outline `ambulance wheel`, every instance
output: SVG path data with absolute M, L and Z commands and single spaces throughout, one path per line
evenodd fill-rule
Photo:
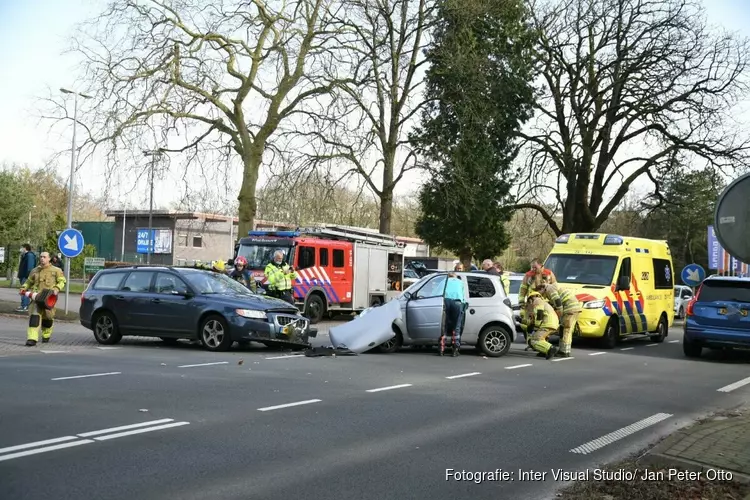
M 617 344 L 619 340 L 619 325 L 618 321 L 616 317 L 612 317 L 609 321 L 607 325 L 603 336 L 600 341 L 603 348 L 610 349 L 614 348 Z
M 93 330 L 96 341 L 101 344 L 110 345 L 118 343 L 122 338 L 115 318 L 109 311 L 103 311 L 96 314 L 92 322 L 93 324 Z
M 309 297 L 305 306 L 305 311 L 304 315 L 310 319 L 311 324 L 316 324 L 320 322 L 323 318 L 325 313 L 325 305 L 323 301 L 319 295 L 314 294 Z
M 656 334 L 651 336 L 650 335 L 650 340 L 656 343 L 660 343 L 664 342 L 668 332 L 667 320 L 663 313 L 657 325 Z

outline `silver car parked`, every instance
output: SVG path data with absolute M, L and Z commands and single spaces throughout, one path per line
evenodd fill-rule
M 465 324 L 461 338 L 461 345 L 476 347 L 484 354 L 491 357 L 503 356 L 508 352 L 515 337 L 515 328 L 510 300 L 506 297 L 500 277 L 480 272 L 458 272 L 458 276 L 465 284 L 465 291 L 468 307 L 465 313 Z M 439 337 L 445 320 L 443 296 L 447 280 L 447 271 L 425 276 L 405 290 L 396 300 L 400 300 L 402 317 L 393 322 L 394 337 L 377 348 L 382 352 L 389 353 L 397 351 L 403 346 L 434 346 L 439 344 Z

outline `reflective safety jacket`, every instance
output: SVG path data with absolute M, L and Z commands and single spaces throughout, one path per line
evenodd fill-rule
M 548 284 L 540 293 L 547 299 L 554 308 L 558 315 L 572 314 L 581 311 L 582 305 L 571 291 L 563 289 L 558 289 L 556 285 L 552 284 Z
M 543 329 L 548 330 L 558 330 L 560 325 L 559 319 L 555 311 L 550 304 L 545 301 L 541 296 L 535 296 L 526 306 L 526 312 L 524 320 L 528 326 L 533 326 L 535 330 Z
M 58 267 L 51 265 L 43 268 L 41 265 L 34 268 L 26 281 L 22 286 L 24 290 L 36 292 L 48 289 L 56 289 L 61 292 L 64 289 L 66 282 L 63 271 Z
M 506 295 L 507 297 L 510 293 L 510 281 L 508 277 L 507 273 L 503 272 L 500 276 L 501 281 Z
M 539 285 L 543 283 L 546 284 L 556 284 L 557 282 L 556 278 L 553 272 L 543 267 L 540 273 L 533 271 L 528 271 L 524 276 L 519 290 L 519 294 L 518 298 L 519 304 L 525 303 L 528 292 L 534 290 Z
M 292 289 L 292 283 L 297 277 L 296 271 L 292 271 L 289 265 L 284 263 L 279 265 L 272 261 L 265 267 L 264 274 L 267 280 L 268 286 L 270 290 L 286 291 Z

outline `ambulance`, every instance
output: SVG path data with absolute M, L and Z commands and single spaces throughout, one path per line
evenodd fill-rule
M 572 291 L 583 305 L 574 333 L 574 337 L 599 338 L 603 347 L 612 348 L 624 337 L 635 334 L 648 335 L 653 342 L 663 343 L 674 320 L 674 275 L 672 259 L 668 244 L 664 241 L 653 240 L 598 233 L 573 233 L 559 236 L 545 262 L 544 266 L 555 274 L 559 288 Z
M 263 286 L 267 281 L 264 275 L 265 266 L 271 262 L 276 251 L 282 251 L 286 262 L 295 267 L 298 276 L 293 285 L 293 295 L 298 306 L 313 323 L 318 323 L 325 315 L 358 313 L 371 306 L 382 304 L 400 295 L 404 279 L 404 244 L 392 236 L 363 228 L 338 225 L 321 225 L 290 231 L 260 230 L 250 231 L 247 236 L 240 239 L 235 251 L 235 257 L 242 256 L 248 260 L 248 266 L 258 283 Z

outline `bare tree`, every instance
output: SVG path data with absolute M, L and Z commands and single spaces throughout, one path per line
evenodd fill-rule
M 348 53 L 349 73 L 356 76 L 351 83 L 339 85 L 337 94 L 341 97 L 324 116 L 311 115 L 309 135 L 315 138 L 321 146 L 314 159 L 315 163 L 336 162 L 347 167 L 344 177 L 354 174 L 363 177 L 367 186 L 379 200 L 379 230 L 384 233 L 391 233 L 394 204 L 394 189 L 408 171 L 418 168 L 417 157 L 409 146 L 408 135 L 411 120 L 425 104 L 421 89 L 423 82 L 423 66 L 426 62 L 423 52 L 428 43 L 428 33 L 435 7 L 435 0 L 348 0 L 337 21 L 343 48 Z
M 224 155 L 223 164 L 233 159 L 242 165 L 242 180 L 238 197 L 241 234 L 252 228 L 257 205 L 255 192 L 265 153 L 274 147 L 274 135 L 287 128 L 295 129 L 293 116 L 308 106 L 322 105 L 315 99 L 326 94 L 336 85 L 346 83 L 334 76 L 337 44 L 332 23 L 341 5 L 328 0 L 292 0 L 288 2 L 266 2 L 262 0 L 229 0 L 210 2 L 195 0 L 118 0 L 110 3 L 102 15 L 84 25 L 73 49 L 84 57 L 84 92 L 92 96 L 94 114 L 80 118 L 87 132 L 89 146 L 107 146 L 109 164 L 117 163 L 123 149 L 133 163 L 142 155 L 141 148 L 156 149 L 182 157 L 187 169 L 205 155 Z M 217 171 L 213 161 L 207 168 Z
M 518 207 L 538 210 L 556 234 L 599 229 L 638 179 L 647 177 L 653 184 L 656 195 L 664 172 L 699 161 L 725 170 L 746 161 L 748 149 L 747 135 L 732 120 L 733 106 L 747 94 L 748 41 L 709 29 L 701 6 L 690 0 L 565 0 L 535 11 L 535 22 L 541 35 L 536 57 L 543 89 L 536 107 L 537 124 L 523 135 L 529 152 Z M 554 210 L 545 209 L 542 200 L 557 200 Z M 561 226 L 554 218 L 562 214 Z

